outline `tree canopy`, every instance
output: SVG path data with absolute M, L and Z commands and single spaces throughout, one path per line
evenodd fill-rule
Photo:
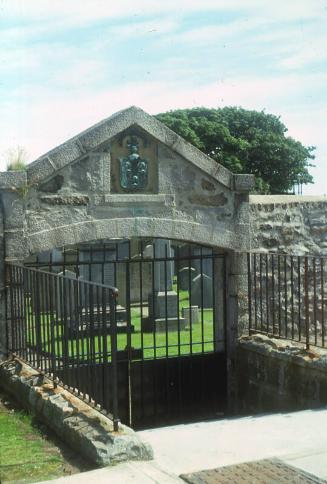
M 159 114 L 156 117 L 170 128 L 209 156 L 235 173 L 253 173 L 256 178 L 256 193 L 288 193 L 295 184 L 305 184 L 312 183 L 313 179 L 308 170 L 314 157 L 313 152 L 315 148 L 311 146 L 305 147 L 298 141 L 285 135 L 287 129 L 277 116 L 261 112 L 249 110 L 237 107 L 227 107 L 216 109 L 201 108 L 181 109 Z

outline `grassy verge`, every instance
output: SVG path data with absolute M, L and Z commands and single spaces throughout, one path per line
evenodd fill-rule
M 44 428 L 35 424 L 35 423 L 30 415 L 14 406 L 5 395 L 0 393 L 0 480 L 1 484 L 9 483 L 29 483 L 46 480 L 69 475 L 91 467 L 79 462 L 79 458 L 73 455 L 71 451 L 67 449 L 63 446 L 47 435 Z

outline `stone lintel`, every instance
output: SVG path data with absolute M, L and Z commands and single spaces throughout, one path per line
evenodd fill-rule
M 113 206 L 124 206 L 147 205 L 145 206 L 156 204 L 154 205 L 175 206 L 175 194 L 135 194 L 120 194 L 104 195 L 104 202 Z

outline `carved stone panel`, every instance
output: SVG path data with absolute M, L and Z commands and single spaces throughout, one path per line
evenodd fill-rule
M 118 193 L 157 193 L 158 189 L 157 143 L 150 136 L 135 128 L 126 131 L 112 140 L 110 145 L 111 159 L 111 192 Z

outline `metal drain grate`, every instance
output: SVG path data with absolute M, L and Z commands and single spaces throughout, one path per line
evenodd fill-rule
M 198 472 L 189 474 L 184 474 L 179 476 L 189 484 L 279 484 L 285 483 L 290 484 L 322 484 L 327 482 L 301 470 L 288 465 L 277 459 L 265 459 L 263 460 L 245 463 L 208 470 Z

